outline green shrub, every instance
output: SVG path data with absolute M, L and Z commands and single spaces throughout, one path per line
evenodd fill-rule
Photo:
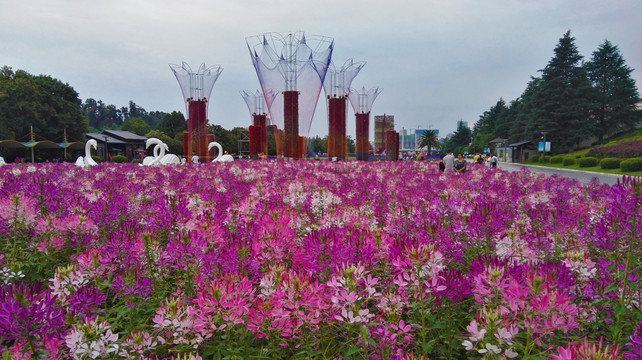
M 620 168 L 621 159 L 615 158 L 603 158 L 599 163 L 600 167 L 603 169 L 616 169 Z
M 123 163 L 128 162 L 128 158 L 126 156 L 120 155 L 116 155 L 111 158 L 112 163 L 113 162 L 119 163 Z
M 583 168 L 586 167 L 593 167 L 598 165 L 599 161 L 597 158 L 593 157 L 585 157 L 579 159 L 579 167 Z
M 620 170 L 623 172 L 627 172 L 642 171 L 642 157 L 638 158 L 634 158 L 621 161 L 620 166 Z
M 532 163 L 536 163 L 539 162 L 540 156 L 541 155 L 535 154 L 531 156 L 528 160 L 528 161 Z
M 103 158 L 103 157 L 95 155 L 91 155 L 92 158 L 95 162 L 100 163 L 104 161 Z
M 562 163 L 564 158 L 565 157 L 561 155 L 558 155 L 550 157 L 550 162 L 551 164 L 555 164 Z
M 571 157 L 565 157 L 563 160 L 563 165 L 566 166 L 574 165 L 575 163 L 575 158 Z

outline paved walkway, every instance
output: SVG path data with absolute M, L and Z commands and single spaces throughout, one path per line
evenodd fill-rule
M 512 171 L 518 171 L 524 167 L 531 171 L 545 174 L 548 176 L 555 174 L 576 179 L 584 183 L 589 183 L 592 179 L 597 178 L 599 182 L 604 184 L 613 185 L 617 183 L 617 180 L 622 178 L 622 175 L 600 173 L 570 169 L 564 169 L 547 167 L 535 165 L 529 165 L 499 162 L 499 167 L 505 170 Z

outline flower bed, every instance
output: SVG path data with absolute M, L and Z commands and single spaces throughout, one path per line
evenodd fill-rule
M 642 187 L 639 179 L 610 187 L 594 183 L 587 185 L 561 177 L 547 178 L 524 171 L 511 173 L 479 166 L 463 174 L 442 173 L 430 162 L 338 162 L 274 160 L 142 168 L 133 164 L 104 164 L 83 170 L 68 164 L 15 165 L 0 167 L 0 338 L 4 355 L 16 358 L 341 358 L 552 358 L 571 359 L 573 354 L 600 353 L 638 358 L 642 355 L 641 265 Z
M 637 157 L 642 156 L 642 140 L 632 140 L 611 145 L 607 145 L 603 146 L 595 147 L 590 150 L 587 155 L 589 156 L 606 157 L 615 157 L 622 158 Z

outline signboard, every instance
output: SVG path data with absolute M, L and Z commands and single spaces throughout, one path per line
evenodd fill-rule
M 541 152 L 550 152 L 551 146 L 551 142 L 545 142 L 542 141 L 538 142 L 538 151 Z
M 483 152 L 485 153 L 489 153 L 490 149 L 488 147 L 484 147 Z

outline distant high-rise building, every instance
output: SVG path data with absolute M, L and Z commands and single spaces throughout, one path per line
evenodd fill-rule
M 415 146 L 416 140 L 415 142 L 416 137 L 415 133 L 404 128 L 402 128 L 402 130 L 400 134 L 400 146 L 401 150 L 412 150 L 416 148 Z
M 386 137 L 385 132 L 388 130 L 394 130 L 394 115 L 389 115 L 385 114 L 383 115 L 376 115 L 374 118 L 374 145 L 376 153 L 381 153 L 385 150 L 386 146 L 385 141 Z

